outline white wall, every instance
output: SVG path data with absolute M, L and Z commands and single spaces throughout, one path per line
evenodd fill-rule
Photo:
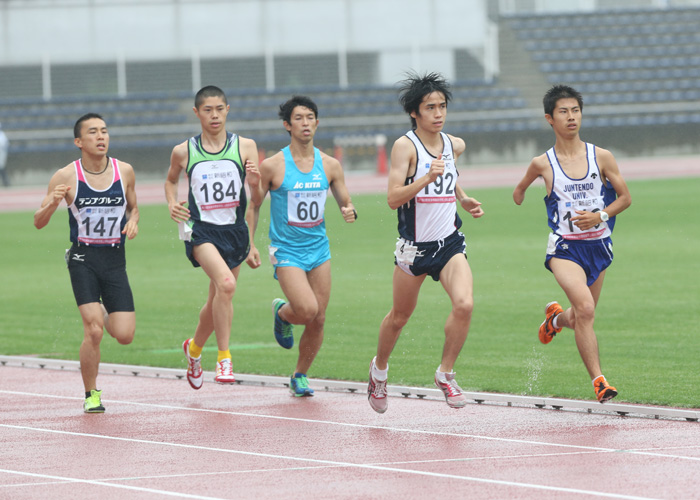
M 380 52 L 382 80 L 391 81 L 410 64 L 420 61 L 421 68 L 442 71 L 449 77 L 453 72 L 451 52 L 455 47 L 482 50 L 486 23 L 486 0 L 139 0 L 0 0 L 0 65 L 35 64 L 47 59 L 54 63 L 110 62 L 120 57 L 132 60 L 177 59 L 190 58 L 195 51 L 202 57 L 260 56 L 270 51 L 275 54 L 307 54 L 336 52 L 343 49 L 353 52 Z

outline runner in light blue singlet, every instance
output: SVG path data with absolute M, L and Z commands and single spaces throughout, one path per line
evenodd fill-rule
M 271 191 L 271 219 L 269 235 L 271 241 L 270 256 L 274 266 L 293 266 L 309 271 L 330 258 L 330 250 L 325 228 L 325 204 L 329 187 L 319 149 L 314 148 L 314 162 L 312 170 L 307 173 L 302 172 L 296 167 L 288 146 L 282 150 L 285 162 L 285 174 L 283 182 L 279 188 Z

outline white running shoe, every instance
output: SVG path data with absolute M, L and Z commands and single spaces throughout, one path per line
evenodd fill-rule
M 218 362 L 217 361 L 216 369 L 215 382 L 223 384 L 230 384 L 235 383 L 235 379 L 234 375 L 232 371 L 232 362 L 230 358 L 225 358 Z
M 370 364 L 369 372 L 368 399 L 369 403 L 373 410 L 379 413 L 385 413 L 388 407 L 387 394 L 387 381 L 379 381 L 374 378 L 372 374 L 372 370 L 374 366 L 375 360 L 373 359 Z
M 447 404 L 452 408 L 461 408 L 465 406 L 467 402 L 466 398 L 463 394 L 461 389 L 455 380 L 455 373 L 445 373 L 446 380 L 441 380 L 436 371 L 435 379 L 435 383 L 438 388 L 441 389 L 445 396 Z
M 187 379 L 191 387 L 196 390 L 201 389 L 203 382 L 203 373 L 201 367 L 201 356 L 197 358 L 191 357 L 189 353 L 189 347 L 191 339 L 186 339 L 183 344 L 183 348 L 188 362 Z

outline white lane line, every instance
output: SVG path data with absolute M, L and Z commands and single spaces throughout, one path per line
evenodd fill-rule
M 150 493 L 173 497 L 193 499 L 204 500 L 226 500 L 221 498 L 189 494 L 149 488 L 131 486 L 119 484 L 115 484 L 99 481 L 82 479 L 44 474 L 40 474 L 4 469 L 0 469 L 0 473 L 4 473 L 46 479 L 56 480 L 62 482 L 88 484 L 97 486 L 101 486 L 124 489 L 146 493 Z M 31 484 L 28 486 L 35 486 L 35 484 Z
M 533 489 L 594 496 L 598 497 L 634 500 L 653 500 L 649 497 L 644 497 L 570 488 L 550 486 L 526 483 L 457 475 L 373 465 L 309 458 L 227 449 L 177 443 L 170 443 L 140 439 L 128 438 L 73 432 L 0 424 L 0 427 L 81 437 L 85 437 L 131 443 L 155 445 L 203 451 L 210 451 L 263 458 L 300 462 L 305 462 L 351 468 L 377 470 L 402 474 L 415 475 L 482 483 Z M 124 485 L 112 485 L 108 483 L 99 483 L 108 486 L 132 488 Z M 1 472 L 13 473 L 14 471 L 0 469 Z M 91 482 L 82 480 L 75 480 L 79 482 Z M 20 472 L 18 474 L 29 474 Z
M 545 446 L 583 450 L 606 452 L 617 452 L 650 456 L 657 456 L 661 458 L 673 458 L 689 460 L 698 460 L 698 458 L 638 451 L 626 449 L 608 448 L 518 439 L 459 433 L 453 433 L 415 429 L 382 426 L 301 418 L 230 411 L 201 408 L 194 408 L 153 403 L 145 403 L 121 400 L 105 400 L 113 403 L 171 410 L 219 414 L 251 418 L 279 420 L 355 428 L 381 430 L 392 432 L 425 435 L 432 435 L 444 437 L 454 437 L 519 444 Z M 4 393 L 32 397 L 43 397 L 59 399 L 78 400 L 82 401 L 82 398 L 78 397 L 0 390 L 0 394 Z M 0 427 L 6 425 L 0 423 Z M 35 430 L 44 430 L 39 428 Z

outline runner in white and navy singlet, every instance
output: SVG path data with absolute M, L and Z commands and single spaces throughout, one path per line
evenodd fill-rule
M 445 163 L 444 174 L 439 177 L 412 200 L 398 208 L 398 230 L 401 237 L 408 241 L 417 242 L 437 241 L 446 238 L 462 226 L 462 222 L 457 212 L 455 200 L 455 188 L 457 181 L 458 173 L 456 169 L 452 144 L 448 136 L 441 132 L 444 145 L 441 158 Z M 431 162 L 436 158 L 427 150 L 413 130 L 405 134 L 415 145 L 417 157 L 415 174 L 406 179 L 406 185 L 413 183 L 417 179 L 429 173 Z
M 604 210 L 608 188 L 597 164 L 595 156 L 595 146 L 586 142 L 588 170 L 585 176 L 579 179 L 573 179 L 567 176 L 560 165 L 553 147 L 546 152 L 553 174 L 553 179 L 551 192 L 545 199 L 547 210 L 549 225 L 553 232 L 569 240 L 589 240 L 606 238 L 612 234 L 607 222 L 602 222 L 593 229 L 583 231 L 571 222 L 571 218 L 576 216 L 576 210 L 582 210 L 596 212 Z
M 70 241 L 79 245 L 104 246 L 122 246 L 125 241 L 125 236 L 122 231 L 126 223 L 125 213 L 127 203 L 122 183 L 117 158 L 108 158 L 113 167 L 113 181 L 107 189 L 97 190 L 90 186 L 86 179 L 80 159 L 74 162 L 77 182 L 73 202 L 68 206 L 70 233 Z
M 573 330 L 577 348 L 590 378 L 597 400 L 602 404 L 617 396 L 617 389 L 608 383 L 602 372 L 598 342 L 594 327 L 598 306 L 607 269 L 613 261 L 613 246 L 611 236 L 616 216 L 631 205 L 631 196 L 613 154 L 608 150 L 583 141 L 580 136 L 583 119 L 584 100 L 582 94 L 568 85 L 557 84 L 548 89 L 542 100 L 544 117 L 555 135 L 555 145 L 544 153 L 533 158 L 522 178 L 513 189 L 513 200 L 516 205 L 523 205 L 527 189 L 538 179 L 543 179 L 547 194 L 544 198 L 550 230 L 544 265 L 553 275 L 571 305 L 564 307 L 556 300 L 548 302 L 543 309 L 545 317 L 538 330 L 539 342 L 547 345 L 564 329 Z
M 580 265 L 586 273 L 588 286 L 592 285 L 613 260 L 613 249 L 610 222 L 603 222 L 583 232 L 577 225 L 572 223 L 571 218 L 577 216 L 576 211 L 596 212 L 604 210 L 615 190 L 605 180 L 596 161 L 594 145 L 586 143 L 586 153 L 588 168 L 586 174 L 579 179 L 573 179 L 566 175 L 558 161 L 554 147 L 545 152 L 553 173 L 551 193 L 544 198 L 547 209 L 549 226 L 552 230 L 548 243 L 545 267 L 551 271 L 550 260 L 554 257 L 573 261 Z

